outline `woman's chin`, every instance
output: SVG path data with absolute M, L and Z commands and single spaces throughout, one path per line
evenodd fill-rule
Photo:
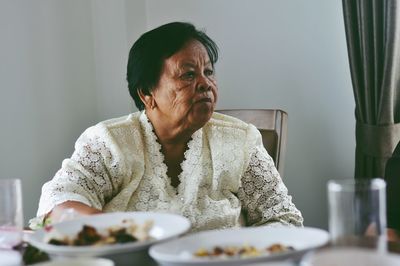
M 210 107 L 204 108 L 195 108 L 192 113 L 192 119 L 193 123 L 199 124 L 202 126 L 207 123 L 210 119 L 212 115 L 214 109 L 212 105 L 208 106 Z

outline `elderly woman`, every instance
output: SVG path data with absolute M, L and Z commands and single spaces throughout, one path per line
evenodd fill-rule
M 292 202 L 271 158 L 263 146 L 259 131 L 252 125 L 222 114 L 214 113 L 218 92 L 214 68 L 218 55 L 217 46 L 206 34 L 187 23 L 175 22 L 161 26 L 142 35 L 131 48 L 127 70 L 129 92 L 140 111 L 127 116 L 102 122 L 86 130 L 78 139 L 72 157 L 63 161 L 62 167 L 51 181 L 47 182 L 43 187 L 36 220 L 48 217 L 55 219 L 60 210 L 71 208 L 82 214 L 119 211 L 155 211 L 177 213 L 190 219 L 194 231 L 238 226 L 241 213 L 245 214 L 248 225 L 278 224 L 302 226 L 303 218 Z

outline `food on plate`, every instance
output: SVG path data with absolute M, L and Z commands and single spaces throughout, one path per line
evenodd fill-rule
M 255 257 L 263 255 L 273 254 L 290 251 L 294 250 L 293 247 L 277 243 L 269 246 L 263 249 L 257 248 L 253 246 L 249 245 L 237 246 L 226 246 L 222 247 L 220 246 L 216 246 L 210 250 L 202 248 L 198 249 L 194 254 L 195 257 L 206 258 L 223 258 L 236 257 L 242 258 Z
M 27 243 L 25 243 L 19 251 L 22 252 L 23 265 L 29 265 L 50 260 L 49 255 L 43 251 Z
M 136 223 L 132 219 L 126 219 L 122 221 L 121 225 L 111 226 L 107 228 L 99 229 L 89 225 L 83 225 L 83 228 L 78 232 L 76 236 L 70 237 L 62 235 L 58 232 L 52 226 L 45 228 L 48 233 L 46 237 L 49 244 L 67 246 L 79 246 L 102 245 L 133 242 L 150 240 L 151 238 L 149 233 L 153 226 L 153 221 L 147 221 L 141 225 Z

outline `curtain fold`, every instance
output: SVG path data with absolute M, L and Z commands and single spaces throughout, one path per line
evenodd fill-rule
M 385 172 L 385 166 L 400 139 L 400 14 L 400 1 L 394 0 L 342 0 L 346 35 L 353 89 L 356 106 L 355 110 L 356 124 L 355 178 L 383 177 Z

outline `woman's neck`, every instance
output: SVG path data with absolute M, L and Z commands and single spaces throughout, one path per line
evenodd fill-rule
M 162 146 L 175 146 L 186 145 L 192 137 L 193 133 L 197 130 L 189 127 L 185 127 L 181 125 L 176 125 L 165 119 L 161 118 L 154 112 L 150 111 L 146 111 L 146 114 L 153 127 L 158 140 Z
M 152 111 L 148 112 L 146 110 L 146 114 L 149 120 L 152 124 L 159 143 L 161 144 L 161 151 L 164 156 L 164 162 L 167 166 L 167 174 L 169 178 L 170 176 L 172 186 L 177 187 L 180 182 L 178 175 L 182 172 L 181 165 L 184 159 L 184 154 L 188 147 L 188 143 L 191 139 L 192 135 L 196 130 L 188 128 L 183 127 L 179 125 L 175 125 L 166 119 L 163 118 Z

